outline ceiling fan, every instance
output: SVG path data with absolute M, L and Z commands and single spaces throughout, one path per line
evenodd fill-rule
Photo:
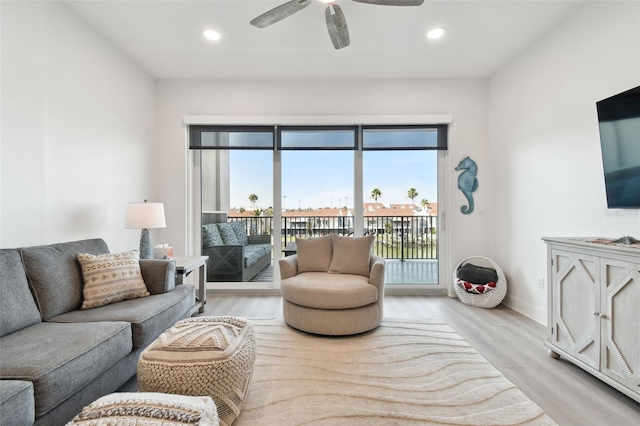
M 347 24 L 341 8 L 336 4 L 334 4 L 336 0 L 318 0 L 324 3 L 329 3 L 325 11 L 325 16 L 328 32 L 335 49 L 340 49 L 349 46 L 350 40 Z M 311 0 L 292 0 L 268 11 L 254 19 L 249 23 L 258 28 L 264 28 L 282 20 L 298 12 L 311 4 Z M 419 6 L 423 4 L 424 0 L 352 0 L 360 3 L 391 6 Z

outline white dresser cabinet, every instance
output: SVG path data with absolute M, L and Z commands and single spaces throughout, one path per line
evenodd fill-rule
M 546 345 L 552 358 L 562 356 L 640 403 L 640 247 L 592 242 L 601 240 L 594 238 L 542 238 L 547 243 L 548 259 L 548 339 Z

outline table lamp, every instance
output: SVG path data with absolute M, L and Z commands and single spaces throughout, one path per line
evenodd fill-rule
M 154 248 L 152 236 L 150 228 L 162 228 L 166 227 L 163 203 L 147 203 L 146 199 L 143 203 L 137 202 L 129 203 L 127 207 L 126 229 L 141 229 L 140 246 L 140 259 L 154 259 Z

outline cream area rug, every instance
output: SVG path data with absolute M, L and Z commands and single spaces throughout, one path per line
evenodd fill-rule
M 253 377 L 245 403 L 234 425 L 436 425 L 555 425 L 554 421 L 489 363 L 473 348 L 442 321 L 428 320 L 385 319 L 380 328 L 364 334 L 348 337 L 325 337 L 303 333 L 287 326 L 282 319 L 250 319 L 257 337 L 257 354 Z

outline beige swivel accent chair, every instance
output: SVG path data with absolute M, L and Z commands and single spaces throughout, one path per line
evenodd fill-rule
M 295 328 L 310 333 L 325 335 L 349 335 L 361 333 L 374 329 L 380 324 L 383 316 L 383 307 L 385 260 L 380 257 L 370 254 L 372 237 L 342 237 L 335 234 L 323 237 L 304 239 L 297 239 L 297 254 L 283 258 L 279 262 L 283 303 L 283 315 L 286 323 Z

